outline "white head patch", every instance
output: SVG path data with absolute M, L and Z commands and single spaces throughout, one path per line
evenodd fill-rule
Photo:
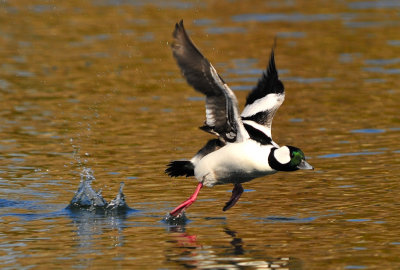
M 276 159 L 280 164 L 284 164 L 288 163 L 291 159 L 290 155 L 290 151 L 288 147 L 287 146 L 283 146 L 274 151 L 274 156 Z

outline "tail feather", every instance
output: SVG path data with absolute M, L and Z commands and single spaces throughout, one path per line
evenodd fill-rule
M 185 160 L 177 160 L 170 162 L 167 166 L 167 170 L 166 168 L 165 173 L 172 177 L 184 176 L 188 177 L 190 176 L 194 176 L 194 165 L 191 161 Z

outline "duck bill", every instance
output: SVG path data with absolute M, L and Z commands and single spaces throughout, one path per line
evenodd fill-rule
M 312 170 L 314 169 L 309 163 L 304 160 L 302 160 L 300 164 L 296 167 L 299 169 L 306 170 Z

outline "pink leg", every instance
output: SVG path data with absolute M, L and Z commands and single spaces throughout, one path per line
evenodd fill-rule
M 230 199 L 225 205 L 223 209 L 223 211 L 227 211 L 228 210 L 235 205 L 237 201 L 238 201 L 244 190 L 241 184 L 235 184 L 233 189 L 232 191 L 232 195 Z
M 200 190 L 203 186 L 203 184 L 201 183 L 199 183 L 195 191 L 187 200 L 180 204 L 180 205 L 170 212 L 170 215 L 175 217 L 178 216 L 184 212 L 189 206 L 195 202 Z

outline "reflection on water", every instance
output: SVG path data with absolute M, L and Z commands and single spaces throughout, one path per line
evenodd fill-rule
M 245 1 L 142 1 L 120 0 L 46 2 L 21 0 L 0 2 L 0 202 L 0 269 L 54 268 L 167 269 L 187 268 L 260 269 L 264 268 L 301 269 L 399 269 L 400 221 L 398 195 L 400 191 L 399 107 L 400 95 L 398 84 L 400 46 L 399 35 L 399 1 L 252 1 L 251 5 Z M 236 92 L 241 106 L 267 64 L 269 50 L 277 37 L 276 62 L 286 89 L 286 100 L 275 116 L 273 137 L 280 144 L 299 145 L 309 156 L 317 170 L 312 173 L 277 174 L 252 181 L 245 186 L 246 192 L 232 212 L 221 212 L 221 200 L 227 196 L 228 186 L 203 190 L 182 226 L 162 222 L 163 217 L 192 190 L 194 182 L 189 178 L 169 179 L 163 172 L 167 163 L 175 157 L 192 155 L 207 135 L 196 128 L 204 122 L 204 97 L 193 91 L 182 78 L 171 54 L 170 45 L 173 27 L 182 17 L 192 37 L 225 80 Z M 90 209 L 65 209 L 77 190 L 83 167 L 96 169 L 96 182 L 83 184 L 80 200 Z M 93 212 L 92 205 L 110 205 L 108 198 L 134 206 L 135 210 L 117 212 L 101 209 Z M 126 184 L 117 196 L 120 182 Z
M 210 246 L 201 244 L 196 235 L 192 235 L 186 232 L 184 226 L 177 226 L 170 230 L 171 238 L 170 242 L 175 245 L 174 250 L 167 250 L 167 261 L 175 262 L 186 268 L 207 269 L 283 269 L 303 269 L 300 259 L 285 257 L 273 258 L 266 255 L 264 258 L 252 258 L 250 250 L 246 250 L 246 243 L 239 237 L 237 232 L 227 227 L 222 228 L 225 234 L 223 237 L 226 243 L 218 246 Z M 175 250 L 179 251 L 177 254 Z
M 72 221 L 73 225 L 77 227 L 76 232 L 79 240 L 78 244 L 79 248 L 78 252 L 81 253 L 87 252 L 90 253 L 96 250 L 96 236 L 102 235 L 105 231 L 110 230 L 117 231 L 116 235 L 112 238 L 113 246 L 122 246 L 124 238 L 122 232 L 123 228 L 126 226 L 124 223 L 127 218 L 128 211 L 118 213 L 118 214 L 115 213 L 111 215 L 100 211 L 94 211 L 71 209 L 67 209 L 68 216 Z

